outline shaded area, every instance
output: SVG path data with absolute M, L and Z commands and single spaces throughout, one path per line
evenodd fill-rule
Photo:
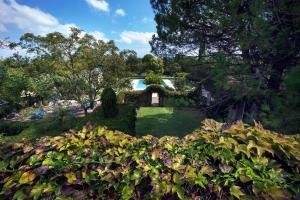
M 146 134 L 151 134 L 155 136 L 160 137 L 167 135 L 170 135 L 182 137 L 190 133 L 196 129 L 200 128 L 202 119 L 203 121 L 204 116 L 199 110 L 192 108 L 183 108 L 161 107 L 142 107 L 137 110 L 136 133 L 137 136 L 148 135 Z
M 96 108 L 93 113 L 88 114 L 87 117 L 64 116 L 62 120 L 57 117 L 51 117 L 39 120 L 34 121 L 20 122 L 16 122 L 0 121 L 0 141 L 7 142 L 15 142 L 19 141 L 23 139 L 28 140 L 32 140 L 37 139 L 44 136 L 52 136 L 59 135 L 71 129 L 75 130 L 79 130 L 89 122 L 97 126 L 107 126 L 111 130 L 119 130 L 125 132 L 129 134 L 134 133 L 135 113 L 135 108 L 132 106 L 118 105 L 119 113 L 115 118 L 104 118 L 101 107 Z M 10 126 L 11 130 L 5 128 Z M 14 132 L 15 128 L 19 131 Z M 2 134 L 7 136 L 1 136 Z

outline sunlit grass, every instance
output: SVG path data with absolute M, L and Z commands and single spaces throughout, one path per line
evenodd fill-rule
M 204 118 L 200 111 L 196 109 L 190 108 L 183 108 L 161 107 L 142 107 L 137 110 L 136 134 L 137 136 L 149 134 L 152 134 L 156 136 L 161 137 L 165 135 L 172 135 L 181 137 L 193 131 L 201 126 L 201 122 Z

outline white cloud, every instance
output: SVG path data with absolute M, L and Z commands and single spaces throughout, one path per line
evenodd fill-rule
M 89 34 L 93 36 L 98 40 L 102 40 L 106 42 L 110 41 L 108 40 L 110 39 L 106 38 L 104 33 L 103 32 L 95 31 L 91 31 L 93 32 L 88 32 Z
M 98 10 L 106 12 L 109 12 L 109 4 L 104 0 L 86 0 L 87 3 L 91 6 Z
M 120 41 L 125 43 L 130 44 L 135 41 L 144 44 L 148 44 L 152 37 L 155 33 L 153 32 L 143 32 L 127 31 L 123 31 L 120 35 L 121 40 Z
M 11 24 L 16 25 L 20 29 L 27 32 L 31 32 L 37 34 L 45 34 L 51 32 L 58 31 L 65 34 L 69 32 L 70 27 L 75 27 L 75 24 L 60 24 L 56 18 L 50 14 L 42 11 L 37 8 L 32 8 L 28 6 L 17 3 L 15 0 L 11 0 L 7 2 L 3 0 L 0 0 L 0 31 L 6 31 L 6 25 Z
M 58 19 L 50 14 L 42 11 L 37 8 L 33 8 L 25 5 L 19 4 L 14 0 L 10 0 L 8 4 L 4 0 L 0 0 L 0 10 L 3 12 L 0 12 L 0 32 L 8 31 L 4 25 L 12 24 L 17 26 L 21 30 L 25 32 L 31 32 L 37 34 L 43 35 L 52 32 L 57 31 L 62 33 L 66 35 L 70 32 L 70 27 L 78 27 L 74 24 L 63 24 L 59 23 Z M 105 41 L 109 41 L 108 40 L 101 31 L 90 31 L 89 34 L 93 35 L 96 39 L 100 39 Z
M 118 9 L 115 11 L 116 15 L 123 16 L 127 15 L 126 14 L 124 10 L 122 9 Z

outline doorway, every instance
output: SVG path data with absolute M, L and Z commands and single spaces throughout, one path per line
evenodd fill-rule
M 151 105 L 154 106 L 158 106 L 159 104 L 159 94 L 157 93 L 152 93 Z

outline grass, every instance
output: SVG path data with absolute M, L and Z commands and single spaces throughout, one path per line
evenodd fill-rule
M 205 117 L 196 109 L 190 108 L 154 107 L 141 107 L 137 112 L 136 131 L 136 135 L 138 136 L 150 134 L 155 136 L 160 137 L 167 135 L 172 135 L 182 137 L 196 129 L 201 127 L 201 122 Z
M 35 121 L 27 122 L 8 122 L 0 121 L 0 128 L 6 126 L 11 125 L 11 127 L 16 126 L 23 128 L 18 134 L 9 136 L 4 136 L 0 137 L 0 142 L 15 142 L 19 141 L 23 139 L 28 140 L 34 140 L 44 136 L 52 136 L 59 135 L 71 129 L 79 130 L 85 125 L 89 122 L 97 126 L 106 126 L 112 130 L 119 130 L 128 133 L 134 133 L 134 119 L 135 121 L 134 109 L 132 106 L 118 105 L 119 111 L 117 117 L 107 119 L 103 117 L 101 107 L 95 109 L 93 113 L 88 114 L 88 116 L 79 118 L 68 116 L 64 117 L 62 121 L 55 117 L 47 118 Z

